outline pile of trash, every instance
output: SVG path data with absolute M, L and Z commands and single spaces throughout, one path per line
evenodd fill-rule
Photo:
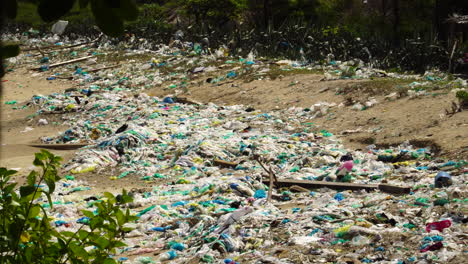
M 81 173 L 104 170 L 114 166 L 122 171 L 115 181 L 125 177 L 136 177 L 155 184 L 143 191 L 133 190 L 134 201 L 129 207 L 140 219 L 128 226 L 134 229 L 126 235 L 127 246 L 115 257 L 124 263 L 158 263 L 166 259 L 173 263 L 271 263 L 328 262 L 378 263 L 383 261 L 405 263 L 431 260 L 440 263 L 452 261 L 465 249 L 462 241 L 465 236 L 467 219 L 463 209 L 466 205 L 467 163 L 433 160 L 430 148 L 414 148 L 408 144 L 384 150 L 371 146 L 364 152 L 346 150 L 333 135 L 324 130 L 319 130 L 307 122 L 316 111 L 278 111 L 266 114 L 243 106 L 224 106 L 177 103 L 177 98 L 156 98 L 142 93 L 132 96 L 118 91 L 87 96 L 88 104 L 76 105 L 76 111 L 63 116 L 70 128 L 58 136 L 49 138 L 49 142 L 86 142 L 91 145 L 78 151 L 75 157 L 64 168 L 71 173 Z M 79 210 L 92 206 L 92 201 L 103 197 L 85 198 L 70 193 L 70 197 L 56 196 L 58 203 L 51 211 L 63 230 L 76 230 L 84 220 Z M 363 184 L 362 190 L 301 187 L 301 181 L 294 186 L 272 189 L 272 203 L 268 201 L 268 174 L 262 166 L 270 168 L 280 182 L 291 180 L 302 180 L 322 183 Z M 389 184 L 412 187 L 411 192 L 397 195 L 364 189 L 378 184 Z M 73 100 L 70 96 L 56 97 L 56 104 L 66 106 Z M 80 182 L 67 181 L 63 184 L 69 189 Z M 153 253 L 155 257 L 134 257 Z
M 416 148 L 408 144 L 384 150 L 370 145 L 366 151 L 348 151 L 333 134 L 312 124 L 313 118 L 325 115 L 334 104 L 320 103 L 304 109 L 296 108 L 264 113 L 247 106 L 222 106 L 192 102 L 176 95 L 160 98 L 140 92 L 143 87 L 171 82 L 167 89 L 175 89 L 190 84 L 189 75 L 214 72 L 208 63 L 218 56 L 225 56 L 225 50 L 195 58 L 183 54 L 182 49 L 166 46 L 152 53 L 166 59 L 154 58 L 91 72 L 75 64 L 61 68 L 58 77 L 69 74 L 79 87 L 50 95 L 35 95 L 30 103 L 37 106 L 40 125 L 48 125 L 46 113 L 60 113 L 62 124 L 70 127 L 62 133 L 41 138 L 46 144 L 85 144 L 64 167 L 67 175 L 54 192 L 54 208 L 47 208 L 58 230 L 77 231 L 87 220 L 80 210 L 92 208 L 94 201 L 105 198 L 98 194 L 79 195 L 81 191 L 91 191 L 87 183 L 75 180 L 74 174 L 92 173 L 99 178 L 113 168 L 113 180 L 132 177 L 150 187 L 131 190 L 134 201 L 128 207 L 139 219 L 129 225 L 133 230 L 125 234 L 126 247 L 121 248 L 115 258 L 124 263 L 255 263 L 462 263 L 466 237 L 466 217 L 468 162 L 434 159 L 431 148 Z M 253 56 L 233 62 L 229 59 L 222 64 L 243 66 L 222 68 L 210 82 L 234 78 L 248 71 L 243 67 L 250 67 L 261 72 L 266 67 Z M 87 55 L 106 51 L 101 48 L 80 50 Z M 54 68 L 49 64 L 39 75 L 50 75 Z M 293 62 L 283 61 L 289 67 L 303 67 Z M 190 72 L 178 64 L 187 64 L 194 67 Z M 35 61 L 29 55 L 16 61 Z M 192 51 L 202 53 L 201 47 L 193 45 Z

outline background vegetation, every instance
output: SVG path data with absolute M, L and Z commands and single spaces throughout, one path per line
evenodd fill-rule
M 447 71 L 452 49 L 457 39 L 454 58 L 461 58 L 463 53 L 468 52 L 468 33 L 467 26 L 461 29 L 447 23 L 447 18 L 454 13 L 468 14 L 468 1 L 462 0 L 258 0 L 137 0 L 139 15 L 137 20 L 124 22 L 126 32 L 158 42 L 170 42 L 177 30 L 184 30 L 184 41 L 199 41 L 208 37 L 210 46 L 228 45 L 232 54 L 244 55 L 253 50 L 260 55 L 279 57 L 299 58 L 303 57 L 307 60 L 322 60 L 332 53 L 337 61 L 358 58 L 383 68 L 391 68 L 421 72 L 432 67 L 437 67 Z M 43 23 L 35 10 L 38 1 L 19 0 L 18 18 L 8 21 L 8 31 L 25 31 L 32 27 L 47 33 L 52 23 Z M 78 0 L 75 5 L 62 19 L 70 22 L 67 32 L 82 35 L 98 34 L 90 6 L 80 7 Z

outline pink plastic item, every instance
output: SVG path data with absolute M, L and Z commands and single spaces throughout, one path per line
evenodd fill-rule
M 429 232 L 432 230 L 437 230 L 440 232 L 444 231 L 442 230 L 451 226 L 451 221 L 449 220 L 444 220 L 442 221 L 430 223 L 426 225 L 426 231 Z
M 339 169 L 340 171 L 344 168 L 349 171 L 351 171 L 352 170 L 354 165 L 353 161 L 347 161 L 343 163 Z

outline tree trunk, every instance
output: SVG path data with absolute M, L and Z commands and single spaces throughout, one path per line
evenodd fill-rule
M 269 22 L 270 16 L 269 12 L 270 0 L 264 0 L 263 3 L 263 8 L 264 22 L 265 30 L 267 30 L 269 26 Z
M 393 43 L 395 47 L 399 47 L 400 45 L 400 24 L 401 20 L 400 13 L 400 0 L 394 0 L 393 3 L 393 14 L 394 18 L 393 29 Z
M 438 35 L 438 39 L 441 41 L 447 41 L 448 37 L 448 28 L 445 22 L 445 19 L 447 19 L 449 14 L 448 0 L 437 0 L 434 9 L 435 7 L 435 19 L 436 23 L 435 27 Z

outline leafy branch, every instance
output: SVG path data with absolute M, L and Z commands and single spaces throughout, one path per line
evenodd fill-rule
M 109 256 L 115 253 L 116 248 L 126 246 L 122 241 L 125 233 L 131 231 L 125 224 L 138 219 L 128 209 L 124 212 L 120 209 L 120 205 L 133 201 L 124 189 L 119 203 L 112 193 L 104 193 L 103 201 L 95 203 L 96 209 L 95 213 L 84 210 L 83 214 L 88 220 L 74 232 L 66 231 L 59 232 L 52 227 L 45 209 L 39 202 L 46 195 L 49 206 L 53 206 L 51 196 L 55 190 L 55 183 L 60 180 L 58 174 L 61 158 L 45 150 L 40 152 L 35 154 L 34 165 L 43 170 L 40 175 L 34 170 L 28 175 L 26 184 L 15 191 L 16 183 L 10 183 L 11 177 L 17 171 L 0 168 L 0 214 L 2 218 L 0 225 L 0 263 L 118 263 Z M 44 181 L 48 188 L 43 185 Z

